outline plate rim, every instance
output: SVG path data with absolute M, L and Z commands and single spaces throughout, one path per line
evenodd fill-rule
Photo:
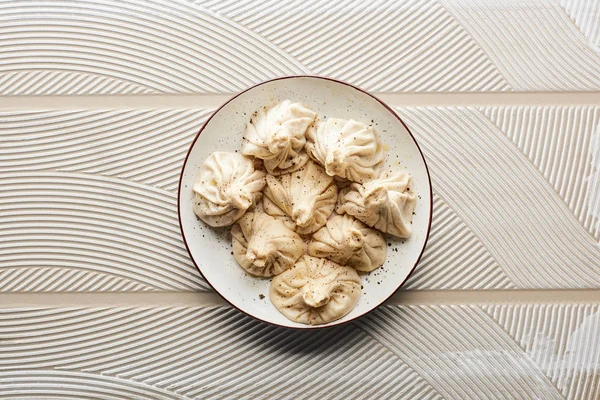
M 411 131 L 402 119 L 392 108 L 379 98 L 365 90 L 352 84 L 333 78 L 316 75 L 288 75 L 270 79 L 257 83 L 234 95 L 216 108 L 202 125 L 190 144 L 180 171 L 177 193 L 177 209 L 179 225 L 184 244 L 192 262 L 200 274 L 210 287 L 227 303 L 240 312 L 258 321 L 274 326 L 287 329 L 303 330 L 310 329 L 324 329 L 336 327 L 347 324 L 367 315 L 381 306 L 393 297 L 411 276 L 422 258 L 428 242 L 431 228 L 433 213 L 433 192 L 430 171 L 421 148 Z M 405 278 L 388 297 L 361 314 L 345 321 L 333 321 L 329 324 L 319 325 L 293 326 L 289 326 L 265 320 L 256 316 L 252 315 L 238 307 L 228 299 L 206 278 L 193 256 L 186 238 L 183 226 L 181 209 L 182 205 L 181 190 L 183 175 L 191 152 L 204 129 L 215 115 L 228 104 L 243 94 L 249 91 L 265 84 L 281 80 L 292 79 L 297 78 L 306 78 L 330 81 L 344 85 L 359 91 L 372 98 L 379 103 L 399 121 L 404 127 L 410 136 L 418 150 L 425 167 L 429 185 L 430 202 L 429 203 L 429 216 L 425 239 L 419 255 Z

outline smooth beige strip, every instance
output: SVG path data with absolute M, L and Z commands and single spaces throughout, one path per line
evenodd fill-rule
M 125 292 L 123 293 L 6 293 L 0 294 L 0 309 L 30 308 L 93 307 L 216 307 L 226 305 L 225 301 L 215 293 L 187 292 Z M 387 304 L 400 305 L 477 305 L 481 304 L 564 303 L 600 303 L 600 290 L 590 290 L 566 289 L 564 290 L 489 290 L 455 291 L 440 290 L 424 291 L 407 291 L 396 294 Z
M 165 108 L 216 108 L 229 99 L 234 94 L 160 94 L 158 95 L 116 95 L 74 96 L 6 96 L 0 97 L 0 109 L 6 110 L 29 109 L 107 109 L 120 108 L 124 109 Z M 600 91 L 587 91 L 583 92 L 454 92 L 420 93 L 411 92 L 373 93 L 391 106 L 474 106 L 497 105 L 515 105 L 532 104 L 538 106 L 571 105 L 600 105 Z

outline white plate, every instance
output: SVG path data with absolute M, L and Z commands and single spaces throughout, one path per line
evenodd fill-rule
M 380 305 L 393 294 L 405 282 L 422 255 L 430 229 L 432 206 L 432 198 L 430 180 L 425 161 L 419 148 L 411 134 L 397 115 L 383 103 L 366 92 L 345 83 L 320 77 L 299 76 L 281 78 L 265 82 L 251 88 L 234 97 L 217 110 L 201 129 L 191 146 L 184 164 L 180 180 L 178 204 L 180 224 L 184 240 L 194 263 L 211 286 L 233 306 L 255 318 L 281 326 L 299 328 L 316 328 L 341 324 L 363 315 Z M 409 170 L 413 177 L 413 187 L 418 196 L 413 223 L 413 235 L 407 240 L 388 237 L 388 253 L 386 262 L 381 268 L 362 276 L 363 292 L 357 306 L 343 318 L 325 325 L 310 326 L 289 321 L 269 301 L 269 279 L 256 278 L 247 274 L 236 262 L 233 256 L 229 228 L 213 229 L 197 219 L 192 209 L 192 184 L 201 164 L 214 151 L 240 151 L 245 126 L 253 112 L 265 104 L 286 99 L 306 104 L 321 117 L 351 118 L 363 122 L 373 124 L 380 134 L 388 152 L 386 164 Z

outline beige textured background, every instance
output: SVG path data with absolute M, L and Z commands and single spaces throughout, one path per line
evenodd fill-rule
M 0 399 L 254 399 L 287 398 L 310 399 L 600 399 L 600 2 L 595 0 L 507 0 L 375 1 L 369 6 L 358 0 L 169 1 L 7 1 L 0 1 Z M 176 215 L 176 187 L 185 152 L 203 121 L 230 95 L 264 79 L 291 74 L 318 74 L 345 80 L 377 94 L 394 107 L 415 135 L 428 159 L 435 194 L 433 231 L 424 258 L 404 288 L 386 306 L 350 325 L 318 332 L 288 331 L 258 323 L 225 306 L 196 272 L 182 243 Z

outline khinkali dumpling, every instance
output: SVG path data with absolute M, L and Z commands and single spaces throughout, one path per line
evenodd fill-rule
M 259 170 L 255 170 L 253 161 L 240 154 L 225 152 L 214 152 L 203 163 L 193 184 L 194 202 L 193 209 L 196 215 L 209 225 L 215 227 L 231 225 L 243 215 L 247 209 L 254 205 L 261 197 L 261 192 L 266 183 L 265 173 Z
M 276 175 L 297 170 L 307 162 L 308 158 L 306 153 L 301 153 L 306 141 L 305 134 L 308 128 L 314 121 L 317 113 L 299 104 L 286 100 L 270 108 L 263 107 L 254 114 L 247 126 L 242 150 L 242 154 L 262 159 L 268 173 Z
M 353 181 L 363 183 L 377 176 L 385 157 L 380 137 L 373 127 L 353 120 L 346 120 L 334 118 L 330 118 L 318 123 L 316 128 L 312 126 L 307 132 L 307 139 L 306 148 L 309 155 L 318 162 L 325 167 L 327 174 L 331 176 L 335 175 Z
M 383 173 L 378 179 L 362 184 L 355 183 L 341 192 L 338 204 L 336 209 L 338 213 L 346 213 L 351 215 L 370 226 L 387 233 L 404 238 L 410 236 L 412 228 L 411 222 L 416 200 L 416 196 L 412 188 L 412 179 L 409 173 L 402 171 Z
M 281 219 L 291 228 L 301 234 L 310 234 L 323 227 L 334 210 L 337 197 L 337 188 L 332 177 L 326 174 L 322 167 L 309 160 L 302 168 L 297 171 L 277 177 L 267 176 L 267 186 L 264 192 L 263 204 L 265 213 Z
M 326 259 L 303 255 L 293 267 L 272 279 L 270 290 L 270 300 L 289 320 L 313 325 L 327 323 L 343 317 L 353 309 L 359 299 L 361 288 L 360 278 L 353 268 L 340 265 Z
M 281 221 L 261 212 L 256 211 L 247 213 L 231 228 L 234 257 L 243 268 L 253 275 L 262 276 L 271 276 L 279 274 L 290 267 L 305 253 L 306 245 L 300 236 L 289 228 Z
M 347 214 L 332 216 L 325 226 L 315 232 L 308 246 L 308 251 L 311 256 L 326 258 L 339 264 L 349 266 L 361 271 L 369 272 L 384 264 L 386 257 L 386 244 L 384 236 L 376 230 L 369 227 L 362 222 Z

